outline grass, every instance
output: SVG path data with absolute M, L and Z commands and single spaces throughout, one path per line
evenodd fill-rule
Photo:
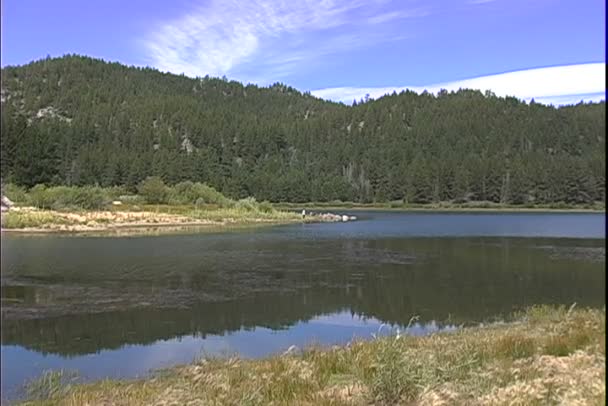
M 270 206 L 248 203 L 240 205 L 236 204 L 231 207 L 219 207 L 215 205 L 137 205 L 127 204 L 115 207 L 111 207 L 103 211 L 66 209 L 60 210 L 45 210 L 21 207 L 2 213 L 1 222 L 3 229 L 11 230 L 52 231 L 86 231 L 134 227 L 183 226 L 208 225 L 243 225 L 247 224 L 300 222 L 304 221 L 298 213 L 276 210 Z M 314 221 L 313 217 L 307 217 L 305 221 Z
M 59 226 L 66 225 L 74 225 L 76 222 L 51 211 L 12 211 L 2 214 L 2 221 L 1 219 L 2 228 L 11 229 L 40 228 L 44 228 L 50 225 L 55 225 Z
M 388 404 L 446 405 L 456 404 L 479 405 L 524 405 L 559 404 L 604 405 L 605 401 L 605 310 L 539 306 L 518 314 L 511 322 L 463 329 L 454 333 L 439 333 L 424 337 L 398 335 L 351 343 L 343 347 L 323 348 L 310 348 L 298 354 L 291 352 L 260 360 L 222 359 L 202 359 L 191 364 L 162 371 L 151 377 L 138 380 L 108 380 L 72 386 L 65 391 L 55 390 L 45 399 L 37 399 L 24 403 L 30 405 L 91 405 L 206 404 L 349 405 Z
M 56 398 L 67 394 L 78 377 L 77 373 L 73 371 L 57 370 L 59 371 L 46 370 L 39 378 L 29 382 L 26 386 L 27 397 L 31 399 L 46 400 Z
M 303 221 L 299 214 L 275 209 L 269 202 L 258 202 L 253 197 L 237 200 L 229 199 L 208 185 L 190 182 L 182 182 L 174 186 L 166 186 L 160 178 L 151 177 L 142 182 L 138 187 L 140 195 L 129 195 L 125 187 L 104 188 L 87 186 L 83 187 L 53 186 L 37 185 L 28 190 L 8 183 L 4 189 L 8 196 L 18 205 L 2 215 L 1 225 L 3 229 L 27 231 L 101 231 L 115 228 L 172 226 L 221 225 L 242 225 L 262 223 L 282 223 Z M 316 220 L 309 216 L 304 220 L 309 222 Z M 317 217 L 317 221 L 328 221 Z

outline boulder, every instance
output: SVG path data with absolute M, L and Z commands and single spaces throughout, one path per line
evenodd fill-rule
M 1 199 L 1 209 L 2 211 L 6 211 L 10 209 L 10 208 L 14 206 L 14 203 L 9 199 L 5 196 L 2 196 Z

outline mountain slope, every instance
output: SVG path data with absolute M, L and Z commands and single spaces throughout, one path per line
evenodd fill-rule
M 586 203 L 605 200 L 605 102 L 556 108 L 468 90 L 434 95 L 405 92 L 350 106 L 324 101 L 279 83 L 267 88 L 214 78 L 190 78 L 73 55 L 2 69 L 2 179 L 29 186 L 39 183 L 125 185 L 132 187 L 149 175 L 161 175 L 169 184 L 187 180 L 206 182 L 233 197 L 253 196 L 274 201 L 327 201 L 336 199 L 367 202 L 403 199 L 409 202 L 485 200 L 507 203 Z

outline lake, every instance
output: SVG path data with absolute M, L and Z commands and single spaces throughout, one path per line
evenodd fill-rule
M 314 344 L 331 345 L 399 331 L 421 335 L 499 319 L 532 304 L 558 304 L 599 307 L 605 306 L 605 213 L 447 213 L 343 210 L 358 217 L 356 222 L 303 224 L 210 232 L 131 237 L 3 234 L 1 258 L 2 337 L 2 399 L 19 397 L 23 383 L 49 369 L 76 370 L 83 379 L 143 376 L 151 370 L 189 362 L 200 356 L 237 354 L 243 357 L 257 357 Z

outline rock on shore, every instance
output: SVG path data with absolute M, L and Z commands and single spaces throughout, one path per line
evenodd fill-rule
M 311 216 L 317 216 L 320 220 L 324 221 L 333 222 L 343 222 L 356 220 L 356 217 L 354 216 L 343 215 L 331 213 L 322 213 L 318 214 L 314 214 Z

